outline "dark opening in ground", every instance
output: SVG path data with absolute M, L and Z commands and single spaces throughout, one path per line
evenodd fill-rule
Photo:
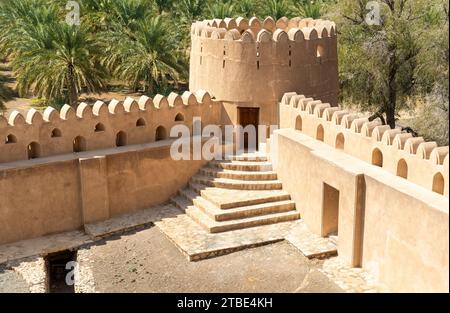
M 48 281 L 48 291 L 51 293 L 75 293 L 74 274 L 74 263 L 68 263 L 71 262 L 76 262 L 77 251 L 66 250 L 59 252 L 50 254 L 45 258 Z

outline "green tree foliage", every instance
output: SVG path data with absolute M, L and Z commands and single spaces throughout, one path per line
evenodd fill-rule
M 12 98 L 12 91 L 10 88 L 6 86 L 6 78 L 2 75 L 0 75 L 0 111 L 1 111 L 5 109 L 4 103 Z
M 108 47 L 103 58 L 104 64 L 113 72 L 114 76 L 129 83 L 136 89 L 141 88 L 146 93 L 152 95 L 161 88 L 165 88 L 171 79 L 176 83 L 179 81 L 181 75 L 186 74 L 186 66 L 180 60 L 178 49 L 178 44 L 179 40 L 172 23 L 161 16 L 148 17 L 133 24 L 132 26 L 123 24 L 117 26 L 114 30 L 104 33 Z
M 0 55 L 5 55 L 12 65 L 18 84 L 18 91 L 23 95 L 32 92 L 34 96 L 47 98 L 48 104 L 63 99 L 75 106 L 79 94 L 83 92 L 98 92 L 108 87 L 108 81 L 118 81 L 146 94 L 163 93 L 169 88 L 176 87 L 178 82 L 186 82 L 190 40 L 190 24 L 196 20 L 242 16 L 249 18 L 256 16 L 262 20 L 269 16 L 276 18 L 297 16 L 316 18 L 329 18 L 337 23 L 341 93 L 341 102 L 355 104 L 381 118 L 393 128 L 396 124 L 411 126 L 422 136 L 448 144 L 448 0 L 377 0 L 381 10 L 380 24 L 368 26 L 365 20 L 368 0 L 137 0 L 77 0 L 81 7 L 81 26 L 68 26 L 65 22 L 67 0 L 0 0 Z M 5 101 L 10 95 L 0 79 L 0 101 Z M 409 113 L 412 118 L 405 120 L 403 112 Z
M 0 17 L 5 33 L 0 42 L 0 49 L 12 57 L 12 68 L 17 79 L 19 95 L 25 96 L 30 89 L 38 97 L 43 97 L 47 99 L 66 98 L 71 105 L 76 105 L 79 93 L 84 89 L 89 92 L 97 92 L 105 87 L 105 72 L 98 61 L 97 57 L 101 50 L 98 42 L 95 37 L 88 33 L 85 27 L 70 26 L 60 19 L 58 7 L 43 1 L 23 0 L 25 1 L 12 1 L 2 7 Z
M 387 0 L 379 1 L 381 17 L 380 25 L 368 25 L 365 21 L 366 14 L 370 12 L 366 8 L 367 0 L 342 0 L 330 9 L 331 15 L 338 22 L 339 40 L 339 52 L 341 89 L 344 100 L 358 104 L 362 107 L 373 112 L 375 117 L 381 117 L 390 127 L 395 127 L 397 115 L 400 110 L 408 108 L 409 99 L 422 91 L 430 82 L 422 86 L 422 81 L 416 79 L 423 61 L 421 56 L 428 48 L 422 42 L 423 36 L 427 36 L 430 25 L 426 18 L 434 9 L 438 1 L 406 0 Z

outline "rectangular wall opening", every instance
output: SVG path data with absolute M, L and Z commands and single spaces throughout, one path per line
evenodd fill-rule
M 259 115 L 259 108 L 238 107 L 238 124 L 245 128 L 245 127 L 250 126 L 254 127 L 256 132 L 255 134 L 255 138 L 249 138 L 248 134 L 244 132 L 244 148 L 247 152 L 249 149 L 249 140 L 254 140 L 253 145 L 256 145 L 255 148 L 258 149 L 258 141 L 259 135 L 258 137 Z
M 323 205 L 322 228 L 322 237 L 337 237 L 338 235 L 339 206 L 339 202 L 340 192 L 336 189 L 329 185 L 325 183 L 323 185 Z
M 75 293 L 75 284 L 73 283 L 67 284 L 66 278 L 69 276 L 70 280 L 74 278 L 73 272 L 72 274 L 70 273 L 74 269 L 72 265 L 66 270 L 66 265 L 70 262 L 76 261 L 77 251 L 66 250 L 64 251 L 58 252 L 47 255 L 45 258 L 48 286 L 48 292 L 53 293 Z

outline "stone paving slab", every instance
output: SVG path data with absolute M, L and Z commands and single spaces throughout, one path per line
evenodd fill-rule
M 166 218 L 161 221 L 155 223 L 158 228 L 175 244 L 182 253 L 186 255 L 189 261 L 196 261 L 230 253 L 235 251 L 258 246 L 283 240 L 289 232 L 299 221 L 294 221 L 231 231 L 216 234 L 212 234 L 208 232 L 185 214 L 180 214 L 179 216 L 171 218 Z
M 26 282 L 28 286 L 30 293 L 43 293 L 47 292 L 47 280 L 46 267 L 44 258 L 40 257 L 27 257 L 29 258 L 23 259 L 12 266 L 12 269 L 22 277 Z
M 103 238 L 122 232 L 128 231 L 151 224 L 166 217 L 174 216 L 181 213 L 180 211 L 172 205 L 165 204 L 163 205 L 155 206 L 148 209 L 138 211 L 107 220 L 96 223 L 85 225 L 85 231 L 93 240 L 97 240 Z
M 346 292 L 351 293 L 368 293 L 391 292 L 385 285 L 379 283 L 375 275 L 361 268 L 354 268 L 349 266 L 345 261 L 338 257 L 334 257 L 324 261 L 322 268 L 318 270 L 332 280 L 337 285 Z
M 285 200 L 290 197 L 288 193 L 282 190 L 238 190 L 208 187 L 201 190 L 201 195 L 221 208 L 225 209 L 240 206 L 249 205 L 268 202 Z
M 45 236 L 36 238 L 3 245 L 0 246 L 0 264 L 2 264 L 11 261 L 33 256 L 43 256 L 48 254 L 78 247 L 84 244 L 92 242 L 90 238 L 83 231 L 74 231 Z
M 337 255 L 337 247 L 334 241 L 328 238 L 324 238 L 311 232 L 308 228 L 305 222 L 302 219 L 291 231 L 286 237 L 286 240 L 299 249 L 306 257 L 310 258 L 322 258 L 330 256 Z

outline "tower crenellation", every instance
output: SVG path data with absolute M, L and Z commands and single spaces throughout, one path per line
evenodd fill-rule
M 261 107 L 261 120 L 268 124 L 275 123 L 276 109 L 277 103 L 284 93 L 292 90 L 310 97 L 319 98 L 333 106 L 337 106 L 338 96 L 338 82 L 336 26 L 332 21 L 294 18 L 292 19 L 282 18 L 277 21 L 270 17 L 262 21 L 255 17 L 249 20 L 242 18 L 232 19 L 232 18 L 208 20 L 193 23 L 191 29 L 190 90 L 204 89 L 209 91 L 217 99 L 226 103 Z

